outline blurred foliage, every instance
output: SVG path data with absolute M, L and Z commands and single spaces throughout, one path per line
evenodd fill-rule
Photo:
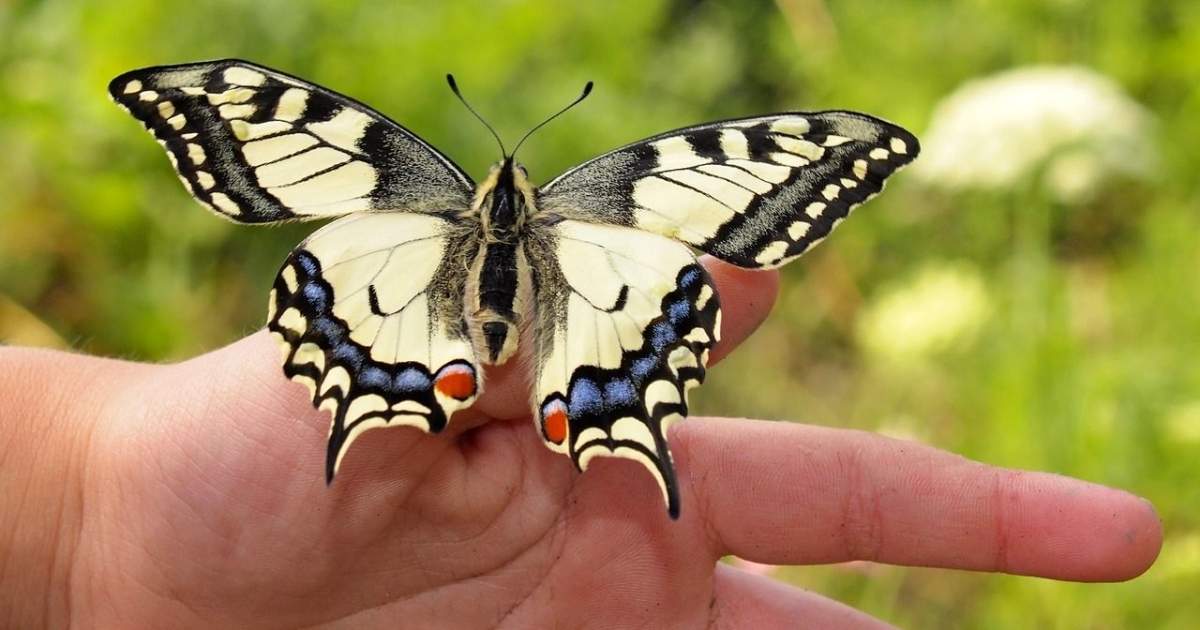
M 1113 585 L 1080 585 L 1025 578 L 865 565 L 781 569 L 782 576 L 908 627 L 1189 628 L 1200 625 L 1200 491 L 1195 463 L 1200 454 L 1200 179 L 1200 2 L 1045 0 L 696 2 L 690 1 L 425 3 L 159 2 L 90 3 L 62 1 L 0 3 L 0 299 L 0 338 L 53 345 L 55 336 L 83 351 L 153 360 L 180 358 L 221 345 L 262 325 L 268 286 L 284 256 L 313 226 L 242 229 L 204 212 L 181 189 L 158 148 L 104 93 L 107 80 L 129 68 L 218 57 L 244 57 L 300 75 L 361 99 L 403 122 L 479 177 L 498 154 L 489 136 L 454 102 L 441 77 L 453 71 L 473 102 L 508 139 L 573 97 L 586 79 L 598 83 L 591 100 L 535 137 L 521 153 L 535 180 L 542 180 L 598 152 L 656 132 L 704 120 L 790 109 L 855 108 L 901 122 L 921 135 L 941 99 L 968 80 L 1016 67 L 1051 64 L 1086 66 L 1111 79 L 1155 117 L 1150 139 L 1161 157 L 1151 180 L 1107 178 L 1082 202 L 1064 203 L 1045 193 L 1035 171 L 1005 190 L 945 190 L 904 175 L 826 243 L 784 272 L 785 287 L 771 320 L 696 395 L 701 412 L 786 419 L 874 430 L 923 441 L 997 465 L 1049 470 L 1126 488 L 1152 498 L 1167 526 L 1161 562 L 1135 582 Z

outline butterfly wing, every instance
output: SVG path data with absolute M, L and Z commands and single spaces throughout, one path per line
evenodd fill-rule
M 327 476 L 331 481 L 347 448 L 366 429 L 407 424 L 431 432 L 441 431 L 454 411 L 470 405 L 482 389 L 482 378 L 467 335 L 463 306 L 466 266 L 477 246 L 472 233 L 439 216 L 409 213 L 355 214 L 331 223 L 309 237 L 287 258 L 273 286 L 269 306 L 269 330 L 280 338 L 284 349 L 284 373 L 309 387 L 314 405 L 333 413 L 328 449 Z
M 567 218 L 635 227 L 677 239 L 742 267 L 774 267 L 787 263 L 824 238 L 852 209 L 880 191 L 886 178 L 916 157 L 920 147 L 914 135 L 893 124 L 859 113 L 833 111 L 816 113 L 789 113 L 711 123 L 665 133 L 610 152 L 564 173 L 541 189 L 539 210 Z
M 527 248 L 538 308 L 534 416 L 547 447 L 568 455 L 582 471 L 596 455 L 634 459 L 647 468 L 658 482 L 672 518 L 679 514 L 678 488 L 666 437 L 669 424 L 687 415 L 687 390 L 702 383 L 709 350 L 719 337 L 720 311 L 709 277 L 686 246 L 661 236 L 631 228 L 576 221 L 564 221 L 533 228 Z
M 400 210 L 434 213 L 454 213 L 469 205 L 473 183 L 453 162 L 411 132 L 357 101 L 277 71 L 237 59 L 133 70 L 116 78 L 108 85 L 112 98 L 139 120 L 158 138 L 188 191 L 204 205 L 235 222 L 258 223 L 322 217 L 368 210 Z

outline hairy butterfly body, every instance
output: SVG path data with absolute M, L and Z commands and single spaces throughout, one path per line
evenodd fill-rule
M 882 120 L 850 112 L 786 113 L 705 124 L 669 132 L 623 147 L 575 167 L 539 188 L 530 183 L 525 169 L 507 155 L 478 186 L 453 162 L 410 131 L 357 101 L 277 71 L 243 61 L 227 60 L 129 71 L 109 86 L 113 99 L 146 125 L 164 147 L 183 184 L 201 203 L 230 220 L 248 223 L 339 217 L 304 240 L 283 263 L 269 297 L 268 328 L 281 341 L 285 374 L 308 387 L 315 406 L 332 414 L 326 473 L 331 481 L 351 442 L 368 429 L 403 424 L 436 433 L 481 394 L 483 366 L 504 364 L 516 354 L 523 327 L 533 329 L 533 418 L 546 445 L 584 469 L 595 456 L 625 457 L 640 462 L 656 479 L 673 518 L 679 514 L 679 497 L 666 434 L 671 423 L 687 416 L 687 392 L 702 382 L 709 353 L 721 334 L 718 297 L 693 248 L 743 267 L 762 268 L 783 265 L 821 240 L 856 206 L 881 190 L 885 179 L 916 156 L 919 144 L 909 132 Z

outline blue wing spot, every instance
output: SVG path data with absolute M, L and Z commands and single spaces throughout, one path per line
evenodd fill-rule
M 300 252 L 296 257 L 296 262 L 302 269 L 304 273 L 303 275 L 311 277 L 317 275 L 319 272 L 319 265 L 314 257 L 304 252 Z
M 315 310 L 322 312 L 328 310 L 328 292 L 315 282 L 308 282 L 303 288 L 303 293 L 304 297 Z
M 347 364 L 356 369 L 360 368 L 362 361 L 362 356 L 360 351 L 352 345 L 345 343 L 340 343 L 331 347 L 330 356 L 333 362 Z
M 650 331 L 649 340 L 651 345 L 656 352 L 660 352 L 670 344 L 676 340 L 677 336 L 669 324 L 660 321 L 656 323 Z
M 394 383 L 397 390 L 404 392 L 428 390 L 432 384 L 429 378 L 418 370 L 413 368 L 409 368 L 396 375 Z
M 365 387 L 376 388 L 383 388 L 388 384 L 389 380 L 387 373 L 383 370 L 374 366 L 370 366 L 361 370 L 358 375 L 358 380 L 359 384 Z
M 655 369 L 656 361 L 654 357 L 642 357 L 632 361 L 630 369 L 630 374 L 640 381 L 650 374 Z
M 609 382 L 605 384 L 605 390 L 604 394 L 606 402 L 611 406 L 625 406 L 633 404 L 637 400 L 636 391 L 632 383 L 629 379 L 621 378 Z
M 674 302 L 669 306 L 668 315 L 672 323 L 677 323 L 688 318 L 691 313 L 691 305 L 689 301 L 685 299 Z
M 678 283 L 680 287 L 685 288 L 689 287 L 700 279 L 700 271 L 694 267 L 691 267 L 680 276 Z
M 569 415 L 574 416 L 599 412 L 603 405 L 603 400 L 599 389 L 593 381 L 586 379 L 580 379 L 573 383 L 570 389 Z
M 313 321 L 312 327 L 332 343 L 336 345 L 341 345 L 344 341 L 343 328 L 327 317 L 322 316 Z

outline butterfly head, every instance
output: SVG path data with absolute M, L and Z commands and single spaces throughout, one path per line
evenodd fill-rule
M 500 236 L 521 224 L 524 215 L 533 207 L 535 192 L 528 178 L 528 173 L 524 166 L 516 162 L 512 156 L 507 156 L 502 160 L 492 166 L 486 179 L 478 185 L 475 193 L 474 208 L 479 214 L 486 229 L 490 232 L 499 231 L 495 236 Z
M 532 188 L 528 178 L 528 170 L 511 156 L 509 156 L 496 165 L 502 174 L 501 177 L 506 179 L 513 189 L 519 192 L 523 192 Z

